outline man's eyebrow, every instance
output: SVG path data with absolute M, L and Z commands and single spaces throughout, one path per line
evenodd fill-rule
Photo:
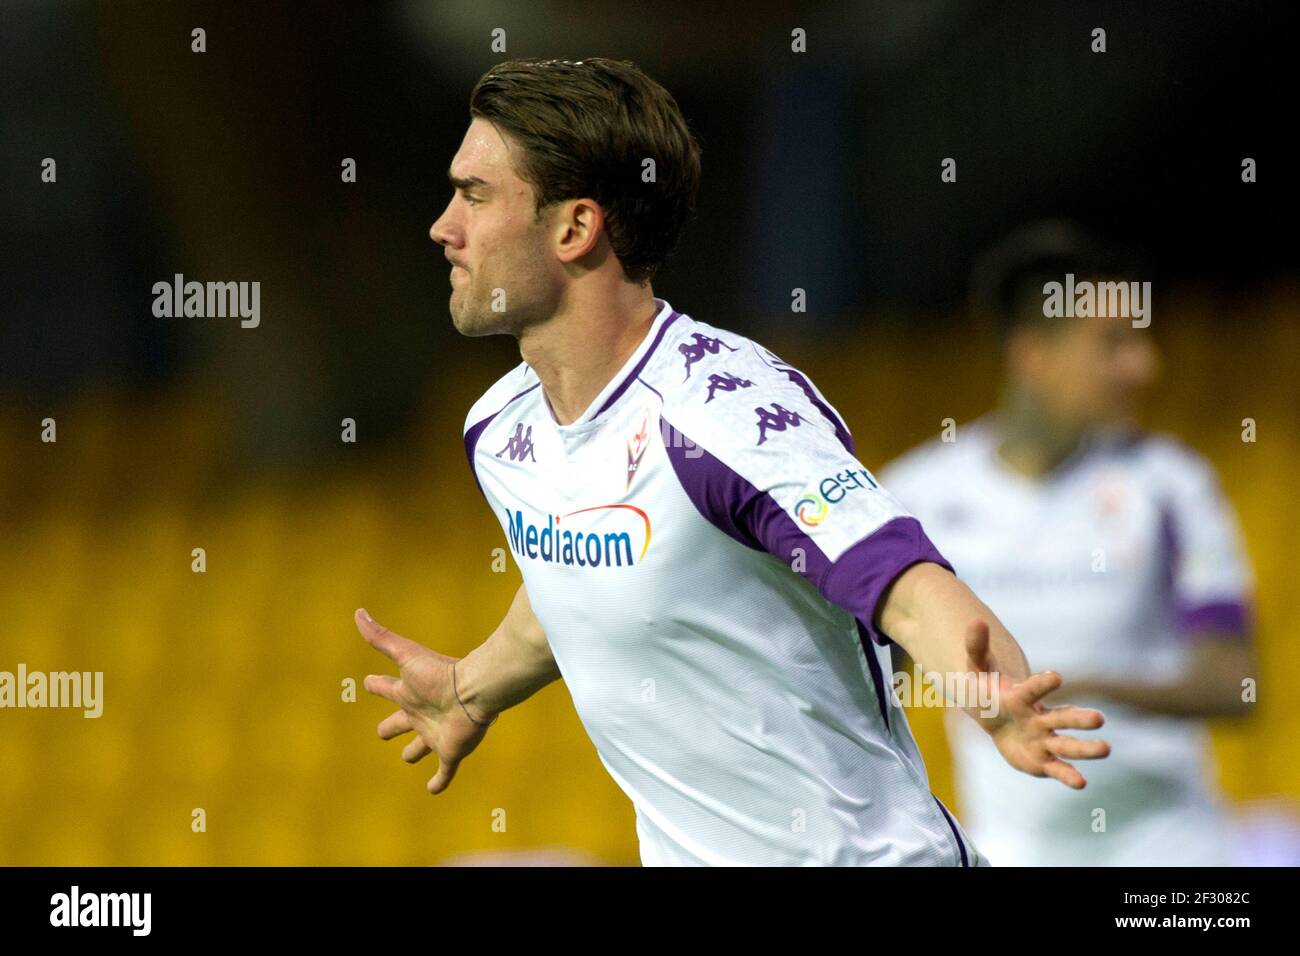
M 447 175 L 449 182 L 454 188 L 463 190 L 476 187 L 486 189 L 491 188 L 491 184 L 481 178 L 474 176 L 463 178 L 454 176 L 449 168 Z

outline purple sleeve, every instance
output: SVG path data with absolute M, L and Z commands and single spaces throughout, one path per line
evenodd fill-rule
M 679 437 L 665 446 L 680 483 L 699 512 L 717 528 L 745 546 L 770 553 L 802 574 L 828 601 L 852 613 L 878 645 L 888 644 L 890 640 L 874 624 L 876 607 L 888 586 L 906 569 L 919 562 L 932 562 L 953 570 L 925 534 L 917 518 L 905 515 L 890 519 L 847 549 L 834 563 L 775 500 L 664 420 L 660 419 L 663 432 Z
M 877 606 L 884 592 L 901 573 L 916 563 L 929 562 L 937 564 L 951 572 L 953 567 L 937 550 L 915 517 L 907 516 L 892 519 L 848 549 L 828 568 L 818 589 L 829 600 L 852 613 L 863 623 L 875 642 L 882 645 L 889 643 L 889 638 L 874 625 L 874 617 Z
M 1210 603 L 1195 604 L 1175 602 L 1175 620 L 1178 633 L 1186 639 L 1212 635 L 1217 636 L 1226 635 L 1236 638 L 1245 638 L 1251 630 L 1249 604 L 1244 598 Z
M 1161 556 L 1164 563 L 1166 591 L 1176 632 L 1182 640 L 1193 641 L 1208 638 L 1248 639 L 1252 625 L 1252 610 L 1246 586 L 1245 560 L 1238 541 L 1235 520 L 1215 483 L 1207 479 L 1198 490 L 1200 497 L 1191 501 L 1175 500 L 1162 506 L 1160 517 Z M 1213 569 L 1208 573 L 1192 569 Z

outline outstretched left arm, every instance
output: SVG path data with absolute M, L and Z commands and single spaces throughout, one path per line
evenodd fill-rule
M 926 674 L 937 672 L 946 678 L 984 675 L 992 692 L 991 700 L 962 707 L 991 736 L 1005 759 L 1014 767 L 1035 776 L 1050 776 L 1077 790 L 1087 785 L 1084 776 L 1064 759 L 1097 759 L 1109 755 L 1109 744 L 1101 740 L 1085 740 L 1058 734 L 1057 730 L 1098 728 L 1105 722 L 1100 711 L 1070 706 L 1048 708 L 1041 700 L 1062 684 L 1062 676 L 1051 670 L 1033 674 L 1019 645 L 990 609 L 950 571 L 932 562 L 918 562 L 900 574 L 883 594 L 876 611 L 878 628 L 903 648 Z

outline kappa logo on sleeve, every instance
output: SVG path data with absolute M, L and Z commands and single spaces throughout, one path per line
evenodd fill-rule
M 800 522 L 809 527 L 816 527 L 828 516 L 831 506 L 841 501 L 855 490 L 866 488 L 874 489 L 879 486 L 872 476 L 864 469 L 851 468 L 819 481 L 816 491 L 806 493 L 795 502 L 794 510 Z
M 797 412 L 791 411 L 777 403 L 773 403 L 770 409 L 760 406 L 755 408 L 759 430 L 759 437 L 755 445 L 762 445 L 766 440 L 768 430 L 783 432 L 789 427 L 796 427 L 802 424 L 804 420 Z
M 692 334 L 693 342 L 679 345 L 678 350 L 685 358 L 685 381 L 690 377 L 692 365 L 704 358 L 705 354 L 718 355 L 720 348 L 726 348 L 730 351 L 734 352 L 738 350 L 724 342 L 719 338 L 712 338 L 697 332 Z
M 733 392 L 740 388 L 748 388 L 754 386 L 753 382 L 728 372 L 723 372 L 722 374 L 712 373 L 708 379 L 708 391 L 705 405 L 713 400 L 718 389 L 728 392 Z

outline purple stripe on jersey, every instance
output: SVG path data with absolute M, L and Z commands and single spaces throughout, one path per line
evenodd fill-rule
M 474 453 L 479 437 L 493 419 L 515 401 L 540 386 L 539 382 L 515 395 L 499 409 L 469 428 L 464 435 L 466 453 L 470 468 L 476 484 L 486 500 L 486 496 L 478 479 L 474 463 Z
M 1163 561 L 1163 577 L 1171 615 L 1178 637 L 1195 640 L 1199 636 L 1217 636 L 1229 635 L 1246 639 L 1249 633 L 1249 604 L 1243 598 L 1229 598 L 1217 601 L 1190 601 L 1178 594 L 1177 585 L 1179 565 L 1182 555 L 1174 512 L 1166 505 L 1160 512 L 1159 538 Z
M 947 809 L 937 797 L 932 794 L 950 828 L 957 843 L 960 853 L 961 866 L 966 868 L 970 866 L 964 842 L 961 838 L 959 831 L 953 819 Z
M 867 630 L 859 619 L 856 623 L 859 639 L 864 651 L 864 655 L 867 661 L 883 722 L 886 728 L 890 728 L 889 711 L 889 705 L 886 693 L 885 679 L 878 659 L 871 645 Z
M 667 454 L 681 485 L 699 512 L 716 527 L 743 545 L 756 550 L 766 550 L 763 544 L 750 529 L 768 522 L 774 527 L 783 523 L 790 525 L 788 536 L 792 538 L 799 533 L 790 518 L 767 496 L 742 477 L 677 430 L 661 414 L 660 424 Z M 820 562 L 815 573 L 819 578 L 825 563 L 825 555 L 814 546 L 807 559 L 815 565 Z
M 800 386 L 807 396 L 809 400 L 832 424 L 839 439 L 851 455 L 856 456 L 856 449 L 854 441 L 846 426 L 817 395 L 808 379 L 799 372 L 792 368 L 784 367 L 780 369 L 796 384 Z
M 821 549 L 771 497 L 688 438 L 661 416 L 661 430 L 668 455 L 681 485 L 700 513 L 715 526 L 743 545 L 770 553 L 789 565 L 797 550 L 804 556 L 802 573 L 828 601 L 850 612 L 863 623 L 877 645 L 887 645 L 890 639 L 873 624 L 876 607 L 884 591 L 905 569 L 919 562 L 935 562 L 951 572 L 953 567 L 938 552 L 913 516 L 901 516 L 891 519 L 846 550 L 833 564 Z
M 1167 505 L 1161 505 L 1159 516 L 1159 544 L 1163 566 L 1161 570 L 1167 595 L 1172 604 L 1176 575 L 1176 569 L 1180 559 L 1180 549 L 1174 515 Z
M 653 392 L 660 398 L 661 402 L 663 401 L 663 397 L 661 393 L 647 382 L 638 376 L 637 380 L 647 388 Z
M 1229 634 L 1245 638 L 1249 630 L 1249 613 L 1247 603 L 1241 600 L 1229 600 L 1218 602 L 1178 606 L 1176 613 L 1178 631 L 1185 636 L 1193 636 L 1199 633 Z
M 818 396 L 810 381 L 798 370 L 777 359 L 778 365 L 773 365 L 759 352 L 760 358 L 771 367 L 782 372 L 795 384 L 801 388 L 810 402 L 832 425 L 838 438 L 851 455 L 856 456 L 855 443 L 845 424 Z
M 601 414 L 618 400 L 635 379 L 636 380 L 663 338 L 669 326 L 679 317 L 680 313 L 674 310 L 663 323 L 649 348 L 629 374 L 597 411 L 593 418 Z

